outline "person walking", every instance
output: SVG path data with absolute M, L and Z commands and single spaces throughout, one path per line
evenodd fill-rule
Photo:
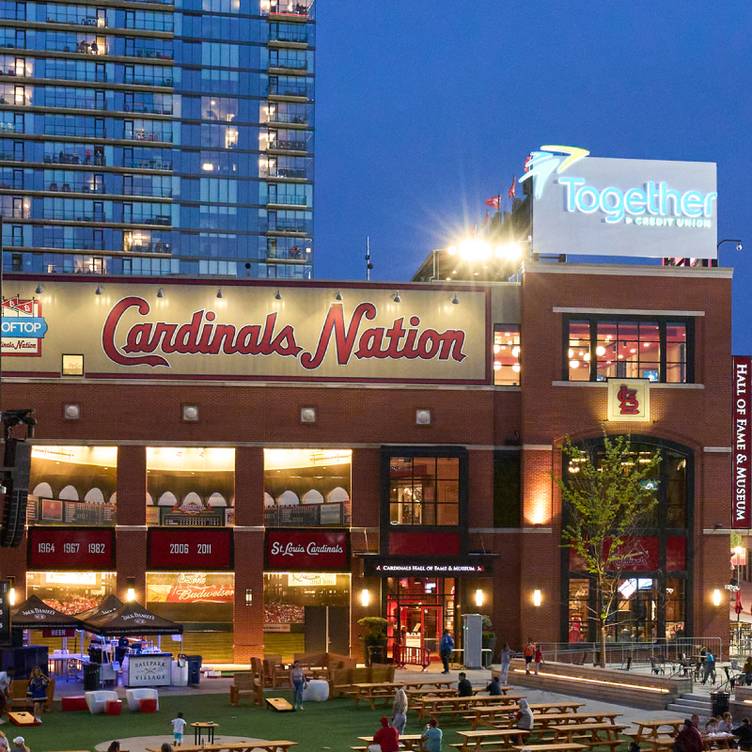
M 306 683 L 306 679 L 305 674 L 298 660 L 295 660 L 290 671 L 290 684 L 293 689 L 294 709 L 303 711 L 303 693 Z
M 439 651 L 443 666 L 443 674 L 449 673 L 449 660 L 455 647 L 455 644 L 452 636 L 448 629 L 445 629 L 442 636 L 439 647 Z
M 708 648 L 704 661 L 704 667 L 702 683 L 704 686 L 708 678 L 710 678 L 713 685 L 716 681 L 716 675 L 715 658 L 711 650 Z
M 510 666 L 514 653 L 507 642 L 505 643 L 500 655 L 501 662 L 500 683 L 505 686 L 507 685 Z
M 423 742 L 423 746 L 426 752 L 442 752 L 443 731 L 438 727 L 438 723 L 435 718 L 431 718 L 426 726 L 421 738 Z
M 525 671 L 528 676 L 530 673 L 530 668 L 534 658 L 535 654 L 535 644 L 532 640 L 532 638 L 528 638 L 528 640 L 523 651 L 524 661 L 525 659 Z
M 170 721 L 173 732 L 173 742 L 175 747 L 182 745 L 183 736 L 186 723 L 182 712 L 178 712 L 176 717 Z
M 535 667 L 534 671 L 535 675 L 538 675 L 540 667 L 543 662 L 543 656 L 540 644 L 536 644 L 535 648 L 534 659 L 534 663 Z
M 373 739 L 374 744 L 378 744 L 381 748 L 381 752 L 398 752 L 399 748 L 399 733 L 396 728 L 389 725 L 389 721 L 384 715 L 380 720 L 381 727 L 375 733 Z
M 408 698 L 404 687 L 398 687 L 395 691 L 392 710 L 392 716 L 391 725 L 398 730 L 399 735 L 404 735 L 407 721 L 408 702 Z

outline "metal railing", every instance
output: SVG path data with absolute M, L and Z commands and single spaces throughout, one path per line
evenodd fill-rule
M 657 665 L 662 666 L 668 664 L 678 667 L 683 660 L 689 660 L 699 655 L 702 649 L 710 650 L 718 661 L 723 657 L 723 640 L 719 637 L 685 637 L 667 641 L 610 643 L 606 644 L 606 662 L 608 666 L 628 669 L 633 667 Z M 598 663 L 601 651 L 600 642 L 579 642 L 575 643 L 559 642 L 539 643 L 545 660 L 550 661 L 585 665 Z

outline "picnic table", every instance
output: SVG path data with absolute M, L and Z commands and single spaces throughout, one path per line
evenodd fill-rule
M 399 737 L 400 745 L 404 747 L 407 750 L 418 752 L 422 749 L 422 734 L 404 734 Z M 373 736 L 358 736 L 358 740 L 366 743 L 366 746 L 373 743 Z M 352 749 L 365 749 L 361 746 L 356 747 L 352 747 Z
M 620 732 L 624 730 L 626 726 L 609 722 L 602 723 L 571 723 L 550 726 L 549 729 L 555 732 L 555 742 L 582 743 L 591 748 L 599 746 L 607 746 L 613 752 L 621 745 Z
M 428 687 L 443 688 L 450 688 L 455 684 L 455 680 L 451 679 L 437 679 L 433 680 L 419 679 L 417 680 L 406 680 L 401 682 L 406 690 L 421 690 Z
M 208 743 L 214 743 L 215 739 L 215 730 L 220 725 L 212 721 L 206 722 L 194 722 L 190 724 L 194 731 L 194 744 L 200 746 L 202 742 L 202 734 L 206 732 Z
M 491 743 L 492 746 L 497 746 L 501 748 L 513 747 L 512 741 L 518 744 L 529 734 L 529 730 L 511 729 L 476 730 L 456 731 L 457 735 L 463 739 L 463 742 L 456 744 L 451 744 L 448 746 L 457 748 L 462 752 L 480 752 Z
M 545 729 L 555 725 L 589 723 L 604 723 L 608 721 L 614 724 L 621 713 L 610 711 L 589 711 L 565 713 L 537 713 L 533 708 L 535 727 Z M 518 706 L 482 706 L 473 708 L 475 715 L 472 721 L 474 728 L 483 723 L 496 727 L 503 727 L 514 723 L 514 714 L 518 711 Z
M 551 742 L 547 743 L 524 745 L 516 745 L 512 748 L 518 752 L 580 752 L 587 749 L 586 745 L 568 742 L 558 743 Z
M 195 745 L 180 745 L 181 752 L 257 752 L 262 749 L 266 752 L 283 752 L 297 745 L 298 742 L 287 740 L 269 740 L 259 739 L 259 740 L 244 742 L 219 742 L 211 744 Z M 157 747 L 151 748 L 146 747 L 146 752 L 161 752 L 161 748 Z
M 569 701 L 562 702 L 540 703 L 530 703 L 529 708 L 533 711 L 537 718 L 540 714 L 557 713 L 563 713 L 570 712 L 574 713 L 578 712 L 579 708 L 584 707 L 585 703 Z
M 484 705 L 509 705 L 514 704 L 523 697 L 519 695 L 493 696 L 479 695 L 466 697 L 450 696 L 440 696 L 430 695 L 416 701 L 418 716 L 421 719 L 432 716 L 437 717 L 441 715 L 455 715 L 468 714 L 473 707 Z
M 679 732 L 684 723 L 684 719 L 676 718 L 669 718 L 665 719 L 637 720 L 631 722 L 637 727 L 637 731 L 627 733 L 627 736 L 631 736 L 638 744 L 644 743 L 653 752 L 657 752 L 662 748 L 670 748 L 673 744 L 675 735 Z
M 736 739 L 734 734 L 726 732 L 715 732 L 713 733 L 702 734 L 704 746 L 706 750 L 717 749 L 732 749 L 732 744 Z
M 405 685 L 401 682 L 374 682 L 370 683 L 357 683 L 351 684 L 348 692 L 354 699 L 357 706 L 361 699 L 368 702 L 372 710 L 375 709 L 375 702 L 377 699 L 390 700 L 393 696 L 395 689 Z

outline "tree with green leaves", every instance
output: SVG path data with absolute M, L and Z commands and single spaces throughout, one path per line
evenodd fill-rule
M 640 531 L 650 519 L 657 504 L 656 470 L 661 460 L 660 451 L 648 452 L 635 449 L 629 436 L 605 437 L 596 454 L 575 444 L 567 436 L 562 447 L 565 464 L 564 477 L 558 481 L 563 503 L 563 545 L 573 553 L 589 576 L 595 592 L 595 607 L 591 610 L 598 627 L 600 647 L 600 665 L 605 667 L 608 624 L 619 609 L 619 586 L 625 571 L 634 570 L 635 561 L 645 554 L 640 541 Z

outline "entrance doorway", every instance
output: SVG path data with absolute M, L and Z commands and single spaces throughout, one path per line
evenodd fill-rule
M 458 636 L 455 629 L 456 581 L 452 578 L 411 578 L 388 578 L 387 583 L 387 647 L 390 657 L 395 657 L 394 646 L 398 643 L 408 647 L 428 649 L 432 656 L 438 656 L 439 643 L 444 629 L 449 629 L 457 641 Z

